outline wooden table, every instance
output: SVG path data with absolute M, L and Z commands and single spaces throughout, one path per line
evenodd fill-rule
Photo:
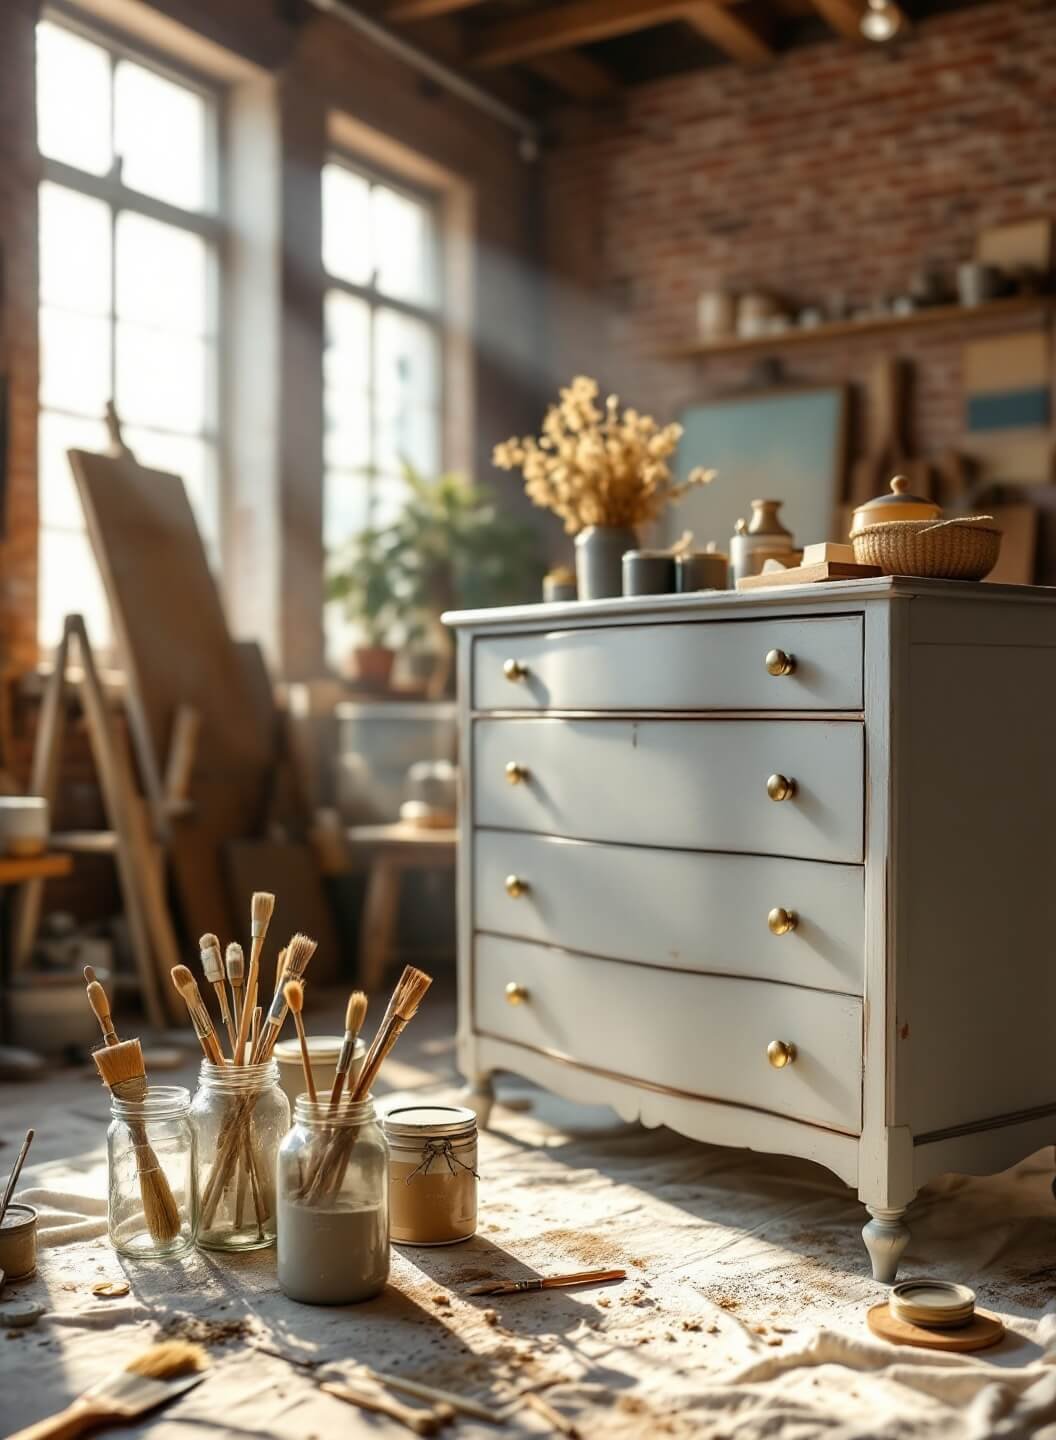
M 70 873 L 72 866 L 72 858 L 69 854 L 55 853 L 44 853 L 39 855 L 20 857 L 0 857 L 0 887 L 16 885 L 31 879 L 43 879 L 60 877 Z
M 452 828 L 430 829 L 397 823 L 353 826 L 344 831 L 349 859 L 359 860 L 369 872 L 360 925 L 359 962 L 359 984 L 370 996 L 381 987 L 395 938 L 401 882 L 404 872 L 420 869 L 451 869 L 455 864 L 457 831 Z

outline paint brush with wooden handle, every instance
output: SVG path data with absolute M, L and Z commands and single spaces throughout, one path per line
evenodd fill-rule
M 284 990 L 278 990 L 273 997 L 272 1003 L 262 1027 L 259 1038 L 252 1052 L 252 1063 L 258 1063 L 271 1058 L 271 1054 L 287 1014 L 287 1002 Z M 302 933 L 293 936 L 286 948 L 284 974 L 287 979 L 301 980 L 305 970 L 317 948 L 317 942 Z
M 351 994 L 346 1008 L 344 1037 L 337 1064 L 331 1091 L 329 1107 L 331 1112 L 335 1111 L 354 1060 L 356 1045 L 365 1020 L 368 1006 L 367 994 L 361 990 L 354 990 Z
M 550 1277 L 537 1277 L 519 1281 L 489 1280 L 468 1287 L 466 1293 L 470 1295 L 504 1295 L 584 1285 L 593 1285 L 626 1279 L 626 1271 L 622 1269 L 612 1269 L 568 1274 Z
M 310 1056 L 302 1016 L 304 997 L 303 981 L 295 980 L 288 980 L 283 987 L 286 1001 L 289 1011 L 293 1017 L 300 1047 L 306 1092 L 310 1102 L 314 1105 L 318 1103 L 318 1099 L 312 1071 Z
M 112 1021 L 109 1002 L 104 989 L 95 977 L 95 970 L 90 966 L 86 966 L 83 973 L 87 982 L 87 996 L 90 1005 L 100 1025 L 105 1045 L 110 1046 L 118 1044 L 118 1037 Z
M 220 1009 L 221 1019 L 226 1028 L 233 1057 L 237 1038 L 228 1002 L 223 959 L 218 938 L 213 933 L 205 933 L 200 938 L 200 958 L 205 979 L 211 984 L 217 996 Z
M 184 965 L 177 965 L 171 969 L 171 977 L 174 985 L 186 1004 L 191 1022 L 207 1060 L 216 1065 L 223 1066 L 225 1062 L 212 1022 L 201 996 L 192 972 Z
M 275 904 L 275 896 L 267 892 L 254 892 L 251 903 L 251 935 L 252 939 L 245 997 L 236 1044 L 235 1063 L 240 1065 L 244 1064 L 253 1010 L 257 1003 L 261 956 Z
M 334 1382 L 325 1382 L 319 1387 L 326 1393 L 348 1404 L 382 1415 L 400 1422 L 419 1436 L 433 1436 L 443 1426 L 454 1420 L 454 1408 L 442 1403 L 424 1409 L 407 1406 L 385 1394 Z
M 238 942 L 230 942 L 227 947 L 225 955 L 225 966 L 228 982 L 231 988 L 232 1006 L 237 1037 L 237 1031 L 240 1026 L 243 1004 L 243 987 L 245 975 L 245 962 L 242 947 Z

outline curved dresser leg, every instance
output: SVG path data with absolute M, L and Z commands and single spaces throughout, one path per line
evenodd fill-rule
M 888 1284 L 895 1282 L 899 1262 L 910 1238 L 910 1231 L 904 1222 L 907 1207 L 889 1208 L 867 1205 L 867 1210 L 872 1218 L 863 1228 L 862 1235 L 871 1260 L 873 1279 Z
M 495 1099 L 495 1093 L 491 1071 L 486 1071 L 474 1075 L 467 1083 L 461 1095 L 464 1105 L 476 1112 L 479 1128 L 487 1129 Z

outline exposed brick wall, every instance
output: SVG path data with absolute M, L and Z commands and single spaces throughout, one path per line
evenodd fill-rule
M 911 274 L 926 263 L 951 271 L 970 255 L 982 226 L 1056 211 L 1056 3 L 1052 0 L 1003 0 L 924 21 L 892 50 L 833 40 L 800 49 L 758 71 L 731 65 L 657 82 L 631 91 L 623 116 L 584 124 L 570 117 L 547 161 L 547 256 L 553 271 L 552 368 L 562 377 L 586 367 L 642 405 L 669 416 L 688 401 L 740 384 L 759 357 L 673 362 L 662 356 L 694 341 L 697 294 L 718 285 L 776 291 L 797 307 L 844 295 L 855 307 L 906 289 Z M 805 381 L 861 380 L 879 353 L 898 353 L 916 362 L 913 425 L 918 453 L 934 457 L 960 439 L 960 350 L 966 334 L 952 329 L 787 350 L 786 372 Z

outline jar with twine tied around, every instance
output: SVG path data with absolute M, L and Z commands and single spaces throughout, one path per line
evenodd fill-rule
M 415 1105 L 395 1108 L 386 1115 L 382 1126 L 390 1148 L 390 1233 L 393 1244 L 434 1246 L 454 1244 L 474 1236 L 477 1226 L 477 1124 L 475 1112 L 461 1106 Z

